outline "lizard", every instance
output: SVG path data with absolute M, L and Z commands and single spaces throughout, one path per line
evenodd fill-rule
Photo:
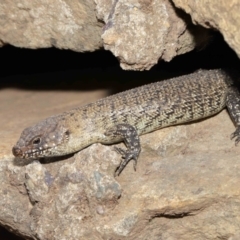
M 12 149 L 12 153 L 16 158 L 25 159 L 37 159 L 46 157 L 61 156 L 79 151 L 94 143 L 111 144 L 117 143 L 122 141 L 126 144 L 126 149 L 119 148 L 115 147 L 115 150 L 123 157 L 115 172 L 115 176 L 120 174 L 130 160 L 134 160 L 134 168 L 136 171 L 137 160 L 141 150 L 141 146 L 139 136 L 153 131 L 173 125 L 185 123 L 205 118 L 216 114 L 226 107 L 236 127 L 235 132 L 230 136 L 235 139 L 236 146 L 240 139 L 240 95 L 236 85 L 234 79 L 239 77 L 238 73 L 230 74 L 222 69 L 208 70 L 201 69 L 193 73 L 145 85 L 109 96 L 88 104 L 57 115 L 52 116 L 24 130 L 16 144 Z

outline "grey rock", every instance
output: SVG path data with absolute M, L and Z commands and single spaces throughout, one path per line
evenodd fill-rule
M 174 4 L 179 8 L 183 9 L 186 12 L 191 15 L 192 21 L 196 24 L 204 26 L 206 28 L 213 28 L 219 30 L 223 35 L 225 40 L 230 46 L 238 55 L 240 58 L 240 33 L 236 30 L 239 29 L 239 0 L 222 1 L 214 0 L 210 1 L 206 0 L 201 1 L 189 0 L 173 0 Z
M 93 51 L 100 48 L 102 46 L 101 35 L 102 24 L 97 21 L 94 11 L 94 2 L 92 1 L 63 0 L 59 1 L 55 0 L 42 0 L 38 1 L 34 0 L 26 1 L 21 1 L 17 0 L 13 2 L 5 0 L 2 0 L 0 7 L 0 36 L 1 42 L 13 45 L 17 47 L 22 47 L 35 49 L 38 48 L 56 47 L 62 49 L 69 49 L 80 52 L 89 51 Z
M 95 0 L 98 18 L 105 22 L 105 26 L 103 30 L 102 38 L 104 43 L 104 48 L 111 51 L 119 60 L 122 68 L 127 69 L 142 70 L 149 69 L 157 63 L 161 59 L 169 61 L 178 55 L 192 50 L 198 45 L 199 37 L 194 36 L 193 34 L 195 28 L 183 13 L 179 13 L 168 0 L 138 1 L 133 0 L 129 1 L 123 0 L 108 1 L 104 0 Z M 206 40 L 208 34 L 206 30 L 198 27 L 198 31 L 201 32 L 201 39 L 205 38 Z M 194 29 L 190 30 L 189 26 Z

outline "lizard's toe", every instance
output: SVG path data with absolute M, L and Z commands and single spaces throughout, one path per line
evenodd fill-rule
M 236 130 L 234 130 L 236 131 L 231 134 L 231 139 L 234 139 L 235 137 L 235 145 L 237 146 L 240 141 L 240 126 L 238 126 Z
M 114 150 L 122 156 L 122 158 L 126 158 L 124 157 L 126 154 L 125 150 L 121 149 L 123 148 L 114 147 Z
M 118 167 L 115 172 L 114 176 L 118 176 L 122 171 L 128 163 L 130 160 L 134 160 L 134 170 L 136 171 L 137 160 L 137 156 L 136 156 L 135 152 L 133 152 L 126 150 L 126 151 L 120 148 L 115 147 L 114 150 L 118 152 L 120 155 L 121 153 L 122 159 L 123 159 Z

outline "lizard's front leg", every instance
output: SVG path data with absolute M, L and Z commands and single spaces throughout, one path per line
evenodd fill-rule
M 234 123 L 236 127 L 236 128 L 235 132 L 231 134 L 231 139 L 235 138 L 235 144 L 237 145 L 240 141 L 240 93 L 238 89 L 236 87 L 232 87 L 229 91 L 226 102 L 227 109 L 228 107 L 229 114 Z
M 115 147 L 115 149 L 118 153 L 122 155 L 122 159 L 123 159 L 118 167 L 115 172 L 115 176 L 120 174 L 130 160 L 133 159 L 134 161 L 134 168 L 136 171 L 137 160 L 141 150 L 139 136 L 136 130 L 132 125 L 126 124 L 118 124 L 113 128 L 106 132 L 105 135 L 114 137 L 115 136 L 121 136 L 127 148 L 128 149 L 124 150 L 120 148 Z

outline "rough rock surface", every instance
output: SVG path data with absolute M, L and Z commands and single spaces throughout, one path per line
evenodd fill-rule
M 240 9 L 240 1 L 238 0 L 218 1 L 220 0 L 203 0 L 199 1 L 191 0 L 173 0 L 176 6 L 182 9 L 186 12 L 191 15 L 192 21 L 196 24 L 202 25 L 207 28 L 213 28 L 219 30 L 223 35 L 226 41 L 235 51 L 240 58 L 240 33 L 239 31 L 240 17 L 239 13 Z
M 162 59 L 166 61 L 169 61 L 178 55 L 192 50 L 197 47 L 201 49 L 211 39 L 209 31 L 205 28 L 217 29 L 221 32 L 228 43 L 236 52 L 240 57 L 240 50 L 239 15 L 240 5 L 239 0 L 220 1 L 214 0 L 205 0 L 201 1 L 187 0 L 154 0 L 150 1 L 134 0 L 96 0 L 92 1 L 62 0 L 37 0 L 14 1 L 2 0 L 0 6 L 0 45 L 9 44 L 19 47 L 32 48 L 45 48 L 53 46 L 62 49 L 69 49 L 80 52 L 89 51 L 93 51 L 102 47 L 110 51 L 119 59 L 121 67 L 125 69 L 142 70 L 149 69 Z M 198 25 L 202 25 L 203 27 L 193 25 L 189 17 L 182 11 L 175 7 L 183 9 L 186 13 L 190 14 L 193 22 Z
M 2 0 L 0 6 L 0 45 L 9 44 L 19 47 L 32 48 L 41 48 L 56 47 L 62 49 L 69 49 L 80 52 L 89 51 L 93 51 L 102 47 L 110 51 L 119 59 L 121 66 L 125 69 L 142 70 L 149 69 L 162 59 L 169 61 L 176 56 L 192 50 L 197 46 L 204 46 L 205 42 L 209 41 L 209 31 L 201 27 L 193 25 L 189 17 L 181 11 L 175 8 L 173 4 L 168 0 L 139 1 L 135 0 L 117 0 L 111 1 L 107 0 L 84 1 L 70 0 L 37 0 L 14 1 Z
M 108 1 L 104 0 L 95 0 L 97 5 L 96 9 L 98 18 L 105 22 L 102 37 L 104 44 L 104 48 L 111 51 L 119 60 L 122 68 L 127 69 L 142 70 L 149 69 L 157 63 L 161 58 L 168 62 L 177 55 L 193 50 L 196 46 L 201 44 L 208 39 L 208 34 L 205 29 L 198 27 L 193 27 L 190 21 L 183 12 L 177 11 L 169 0 L 151 0 L 153 1 L 122 0 Z
M 42 0 L 38 1 L 34 0 L 24 0 L 26 1 L 17 0 L 13 2 L 8 0 L 1 0 L 0 9 L 0 46 L 4 43 L 13 45 L 18 47 L 33 48 L 39 48 L 56 47 L 62 49 L 69 49 L 80 52 L 89 51 L 93 51 L 102 47 L 101 34 L 103 24 L 97 21 L 94 10 L 95 6 L 93 1 L 75 0 Z
M 235 147 L 229 136 L 234 131 L 234 127 L 228 115 L 226 110 L 211 118 L 190 124 L 170 127 L 145 135 L 141 137 L 142 148 L 136 172 L 131 161 L 119 177 L 114 178 L 113 173 L 120 160 L 119 155 L 113 151 L 113 146 L 104 146 L 100 144 L 95 144 L 72 156 L 56 159 L 47 159 L 40 164 L 38 161 L 28 164 L 21 161 L 14 161 L 11 152 L 11 147 L 15 142 L 23 128 L 45 117 L 95 99 L 105 95 L 102 91 L 95 92 L 43 91 L 38 92 L 29 90 L 2 89 L 0 97 L 1 111 L 4 115 L 0 120 L 1 128 L 5 130 L 0 132 L 1 138 L 6 140 L 0 142 L 0 196 L 0 224 L 11 229 L 25 237 L 30 237 L 34 239 L 75 239 L 164 239 L 168 240 L 179 239 L 235 239 L 240 230 L 240 191 L 239 187 L 240 177 L 239 147 Z M 29 102 L 34 102 L 34 108 L 29 108 Z

